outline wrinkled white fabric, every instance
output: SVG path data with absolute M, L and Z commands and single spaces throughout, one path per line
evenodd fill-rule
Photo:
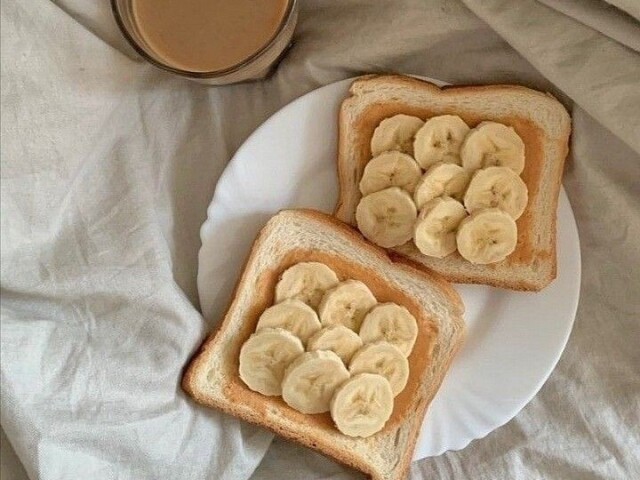
M 621 10 L 600 0 L 582 0 L 578 2 L 571 0 L 539 0 L 539 2 L 564 14 L 603 34 L 640 53 L 640 30 L 637 25 L 640 18 L 635 18 Z
M 607 3 L 630 15 L 639 20 L 640 20 L 640 3 L 636 0 L 603 0 Z
M 493 479 L 498 478 L 634 478 L 640 476 L 640 352 L 637 347 L 640 330 L 640 70 L 638 11 L 634 0 L 571 2 L 563 0 L 463 0 L 377 2 L 349 1 L 303 1 L 294 46 L 273 77 L 263 82 L 212 89 L 170 77 L 140 62 L 120 36 L 104 0 L 2 0 L 1 7 L 1 311 L 1 423 L 11 445 L 2 438 L 2 477 L 40 479 L 338 479 L 357 478 L 356 474 L 315 453 L 215 411 L 198 407 L 179 391 L 181 369 L 211 326 L 199 315 L 196 284 L 198 233 L 219 174 L 244 139 L 273 112 L 298 96 L 324 84 L 366 72 L 393 71 L 425 75 L 455 83 L 519 83 L 555 93 L 573 114 L 572 153 L 563 179 L 578 222 L 583 260 L 581 299 L 574 330 L 558 367 L 533 401 L 510 423 L 462 450 L 412 464 L 411 478 Z

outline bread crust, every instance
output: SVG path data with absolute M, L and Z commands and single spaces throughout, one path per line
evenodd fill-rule
M 442 259 L 428 257 L 420 253 L 412 242 L 390 250 L 392 259 L 409 258 L 418 268 L 436 272 L 451 282 L 483 284 L 516 290 L 537 291 L 548 285 L 556 276 L 557 269 L 556 250 L 556 236 L 557 206 L 571 129 L 571 121 L 566 109 L 551 95 L 517 85 L 451 86 L 439 87 L 429 82 L 400 75 L 367 75 L 354 81 L 350 89 L 350 96 L 344 100 L 340 109 L 338 155 L 339 198 L 334 213 L 337 218 L 355 227 L 355 209 L 361 197 L 358 186 L 364 167 L 371 157 L 369 142 L 374 129 L 382 119 L 400 113 L 415 115 L 424 119 L 435 115 L 448 114 L 460 115 L 471 128 L 486 119 L 512 125 L 525 143 L 526 162 L 522 177 L 529 189 L 529 201 L 524 213 L 517 221 L 518 241 L 515 251 L 504 261 L 488 265 L 475 265 L 463 259 L 457 252 Z
M 415 267 L 410 261 L 392 262 L 385 251 L 365 241 L 357 231 L 331 216 L 311 210 L 288 210 L 273 217 L 261 231 L 254 243 L 233 295 L 233 299 L 218 329 L 210 334 L 193 357 L 183 376 L 181 387 L 199 403 L 216 408 L 316 450 L 331 458 L 380 480 L 402 479 L 407 474 L 424 415 L 464 337 L 463 304 L 453 287 L 437 275 Z M 415 347 L 409 357 L 410 375 L 407 387 L 395 398 L 393 414 L 382 431 L 368 438 L 356 439 L 343 435 L 335 428 L 329 414 L 304 415 L 287 406 L 280 397 L 265 397 L 247 388 L 237 375 L 239 349 L 255 328 L 260 313 L 273 302 L 273 290 L 280 274 L 290 266 L 301 261 L 321 261 L 334 269 L 342 281 L 347 278 L 362 280 L 369 287 L 380 302 L 393 301 L 405 305 L 418 320 L 419 332 Z M 281 238 L 281 232 L 300 222 L 308 224 L 311 235 L 318 231 L 336 240 L 336 252 L 341 248 L 338 243 L 348 245 L 353 255 L 345 255 L 303 243 L 296 245 Z M 388 278 L 397 278 L 430 292 L 447 310 L 447 318 L 441 318 L 432 311 L 424 298 L 416 298 L 405 291 L 401 282 L 391 283 Z M 265 256 L 277 256 L 273 264 L 264 263 Z M 250 298 L 251 305 L 241 304 Z

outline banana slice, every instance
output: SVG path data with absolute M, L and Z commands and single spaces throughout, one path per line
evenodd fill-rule
M 346 435 L 354 437 L 369 437 L 382 429 L 393 412 L 393 395 L 390 384 L 386 378 L 380 375 L 368 373 L 362 373 L 354 376 L 337 389 L 331 401 L 330 409 L 332 418 L 340 432 Z
M 365 167 L 359 186 L 361 192 L 364 196 L 393 186 L 403 188 L 412 194 L 420 178 L 422 172 L 419 166 L 412 157 L 401 152 L 393 151 L 389 151 L 381 154 L 369 161 Z
M 417 337 L 418 329 L 416 318 L 404 307 L 393 303 L 385 303 L 374 307 L 365 318 L 362 324 L 359 334 L 365 344 L 380 341 L 386 341 L 397 347 L 407 358 L 410 355 Z
M 349 370 L 352 376 L 359 373 L 375 373 L 383 376 L 389 381 L 394 396 L 397 396 L 405 387 L 409 377 L 409 364 L 407 359 L 399 349 L 393 345 L 385 341 L 364 345 L 359 351 L 354 354 L 349 366 Z
M 412 238 L 414 224 L 417 217 L 416 207 L 410 195 L 405 191 L 397 187 L 391 187 L 384 190 L 376 192 L 362 198 L 356 209 L 356 221 L 359 229 L 368 240 L 384 248 L 388 248 L 404 244 Z
M 459 253 L 467 260 L 476 264 L 486 264 L 498 262 L 504 259 L 515 250 L 517 242 L 517 227 L 515 221 L 509 214 L 499 209 L 492 208 L 476 211 L 460 223 L 457 234 L 457 244 Z
M 438 163 L 431 166 L 418 183 L 414 193 L 414 200 L 418 209 L 420 209 L 428 202 L 433 199 L 443 195 L 450 196 L 460 201 L 466 189 L 470 179 L 470 175 L 464 168 L 459 165 L 448 163 Z
M 343 325 L 357 332 L 366 314 L 377 304 L 377 300 L 365 284 L 357 280 L 347 280 L 330 290 L 326 292 L 321 301 L 318 308 L 319 315 L 322 326 L 339 325 Z
M 430 118 L 416 134 L 414 144 L 415 159 L 421 167 L 425 169 L 436 163 L 440 162 L 460 164 L 460 149 L 465 137 L 470 130 L 468 126 L 459 116 L 453 115 L 443 115 Z
M 470 171 L 493 166 L 501 166 L 509 168 L 519 175 L 523 171 L 525 163 L 525 147 L 523 141 L 513 128 L 499 123 L 486 121 L 481 123 L 467 135 L 462 145 L 460 152 L 463 167 Z
M 399 151 L 413 155 L 413 143 L 416 132 L 423 126 L 424 122 L 420 119 L 416 117 L 402 114 L 399 114 L 392 117 L 382 120 L 374 132 L 371 141 L 371 150 L 372 156 L 376 156 L 385 151 Z
M 328 290 L 336 286 L 339 282 L 337 275 L 327 266 L 318 262 L 303 262 L 295 265 L 286 270 L 281 276 L 280 280 L 276 286 L 275 293 L 275 301 L 278 303 L 286 299 L 297 299 L 314 308 L 318 306 L 326 290 Z
M 323 350 L 335 352 L 345 364 L 348 364 L 354 353 L 361 348 L 363 344 L 359 335 L 352 330 L 342 325 L 332 325 L 321 329 L 310 338 L 307 345 L 309 351 Z
M 276 328 L 266 328 L 254 334 L 242 345 L 239 358 L 239 376 L 250 389 L 265 395 L 272 396 L 282 395 L 281 386 L 286 367 L 305 351 L 301 340 L 287 330 Z
M 456 230 L 461 221 L 467 216 L 464 206 L 459 202 L 450 197 L 438 197 L 427 203 L 420 212 L 414 231 L 414 242 L 422 254 L 434 257 L 442 258 L 456 251 Z
M 293 299 L 288 299 L 266 309 L 259 318 L 256 328 L 256 333 L 265 328 L 282 328 L 294 334 L 305 344 L 312 335 L 321 329 L 321 324 L 315 311 L 306 304 L 299 300 Z
M 505 167 L 489 167 L 475 172 L 464 197 L 464 203 L 470 214 L 479 209 L 492 208 L 498 208 L 508 213 L 514 220 L 519 218 L 526 208 L 528 201 L 528 191 L 525 182 L 512 169 Z
M 309 414 L 321 413 L 329 411 L 330 402 L 336 388 L 346 381 L 351 376 L 340 358 L 334 353 L 330 351 L 314 351 L 305 353 L 291 363 L 286 370 L 282 386 L 282 395 L 284 400 L 288 405 L 302 413 Z

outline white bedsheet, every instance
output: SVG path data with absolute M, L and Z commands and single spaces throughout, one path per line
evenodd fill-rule
M 210 326 L 199 314 L 196 287 L 198 233 L 219 174 L 244 139 L 273 112 L 302 94 L 327 83 L 366 72 L 393 71 L 424 75 L 455 83 L 516 82 L 552 92 L 568 106 L 573 116 L 572 152 L 564 180 L 578 223 L 583 259 L 581 298 L 574 330 L 559 365 L 539 394 L 514 420 L 464 450 L 413 463 L 411 478 L 493 479 L 498 478 L 637 478 L 640 474 L 640 246 L 640 8 L 635 0 L 544 0 L 328 1 L 303 1 L 294 46 L 273 77 L 264 82 L 212 89 L 170 77 L 138 61 L 118 34 L 105 0 L 3 0 L 1 4 L 1 203 L 1 423 L 9 443 L 2 436 L 2 478 L 80 479 L 350 479 L 357 475 L 319 455 L 219 413 L 196 406 L 177 388 L 181 369 Z

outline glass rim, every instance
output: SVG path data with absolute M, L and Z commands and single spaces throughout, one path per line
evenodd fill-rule
M 287 7 L 282 21 L 274 34 L 265 45 L 244 60 L 237 64 L 222 70 L 203 72 L 195 72 L 176 68 L 155 59 L 148 54 L 131 35 L 122 18 L 118 4 L 118 0 L 111 0 L 112 13 L 121 32 L 131 47 L 148 62 L 160 69 L 185 77 L 204 79 L 222 77 L 237 72 L 250 65 L 273 46 L 287 25 L 294 10 L 294 6 L 298 0 L 287 0 Z

